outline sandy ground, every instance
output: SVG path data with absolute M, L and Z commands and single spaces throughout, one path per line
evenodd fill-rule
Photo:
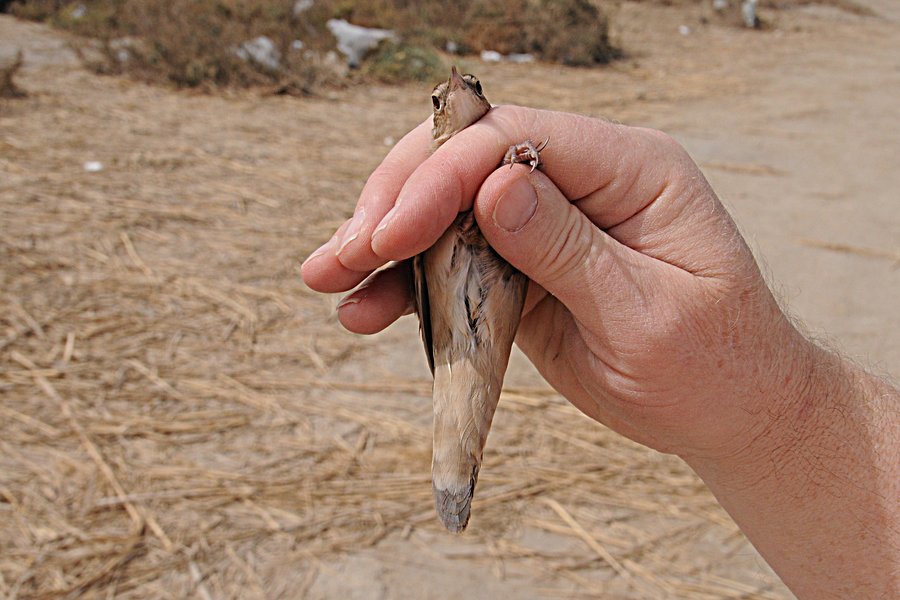
M 443 533 L 429 505 L 430 409 L 428 374 L 412 318 L 368 339 L 342 332 L 333 315 L 334 299 L 313 294 L 298 280 L 298 263 L 351 211 L 363 182 L 394 140 L 427 115 L 427 88 L 357 88 L 313 99 L 229 95 L 202 96 L 93 75 L 81 69 L 58 31 L 0 16 L 0 60 L 23 47 L 27 64 L 18 81 L 30 96 L 0 104 L 0 532 L 0 594 L 8 598 L 103 597 L 144 598 L 533 598 L 583 596 L 611 598 L 791 598 L 695 476 L 679 460 L 638 447 L 583 418 L 545 386 L 519 353 L 513 359 L 488 449 L 469 531 L 459 538 Z M 622 4 L 613 15 L 616 31 L 631 58 L 604 69 L 576 70 L 546 65 L 483 65 L 471 58 L 462 64 L 481 78 L 491 99 L 603 116 L 667 130 L 690 150 L 748 237 L 786 307 L 815 335 L 885 374 L 900 374 L 900 103 L 900 6 L 891 0 L 864 0 L 875 16 L 819 5 L 762 14 L 771 26 L 760 32 L 703 22 L 703 9 Z M 100 172 L 85 171 L 87 160 L 104 164 Z

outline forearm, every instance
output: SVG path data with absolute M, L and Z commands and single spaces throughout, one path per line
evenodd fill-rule
M 754 416 L 764 423 L 740 453 L 720 459 L 687 459 L 765 558 L 799 598 L 894 598 L 900 596 L 900 393 L 885 382 L 865 372 L 840 357 L 807 343 L 798 362 L 798 385 L 771 410 Z

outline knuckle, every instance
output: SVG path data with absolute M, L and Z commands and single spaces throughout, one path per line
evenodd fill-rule
M 693 166 L 694 163 L 687 151 L 678 141 L 668 134 L 662 131 L 654 129 L 647 129 L 646 132 L 652 144 L 661 155 L 669 157 L 670 159 L 684 166 Z
M 551 284 L 572 279 L 576 275 L 584 272 L 588 265 L 593 262 L 595 251 L 592 232 L 592 225 L 574 209 L 569 211 L 562 224 L 560 231 L 552 240 L 546 252 L 539 257 L 537 271 L 542 274 L 544 281 Z

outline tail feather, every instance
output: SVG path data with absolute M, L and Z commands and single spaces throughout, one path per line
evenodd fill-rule
M 499 382 L 495 376 L 486 379 L 487 374 L 471 361 L 463 360 L 453 365 L 438 362 L 435 372 L 434 411 L 434 441 L 432 466 L 435 506 L 440 520 L 449 531 L 458 533 L 464 530 L 468 523 L 472 501 L 486 441 L 499 396 Z
M 479 467 L 475 465 L 467 486 L 461 490 L 440 489 L 433 482 L 433 491 L 436 509 L 439 519 L 448 531 L 455 533 L 461 533 L 466 527 L 469 520 L 471 508 Z

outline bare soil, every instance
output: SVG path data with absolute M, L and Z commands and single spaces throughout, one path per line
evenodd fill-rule
M 334 300 L 306 290 L 298 276 L 299 263 L 351 212 L 364 180 L 394 141 L 428 114 L 428 90 L 418 86 L 353 88 L 310 99 L 239 94 L 195 95 L 88 73 L 68 50 L 64 33 L 1 16 L 0 61 L 23 49 L 26 63 L 15 79 L 28 97 L 0 101 L 0 593 L 3 597 L 240 598 L 787 598 L 791 596 L 692 472 L 677 459 L 638 446 L 585 419 L 544 384 L 520 354 L 515 354 L 488 447 L 469 531 L 457 538 L 444 533 L 433 514 L 430 496 L 430 380 L 412 318 L 370 338 L 351 336 L 335 323 Z M 884 373 L 900 374 L 900 102 L 900 9 L 894 0 L 864 0 L 874 16 L 825 4 L 762 13 L 768 27 L 750 32 L 719 21 L 702 7 L 622 3 L 611 19 L 629 58 L 602 69 L 581 70 L 547 65 L 490 65 L 468 58 L 462 65 L 480 76 L 492 100 L 573 111 L 662 128 L 684 142 L 735 216 L 788 308 L 811 332 Z

